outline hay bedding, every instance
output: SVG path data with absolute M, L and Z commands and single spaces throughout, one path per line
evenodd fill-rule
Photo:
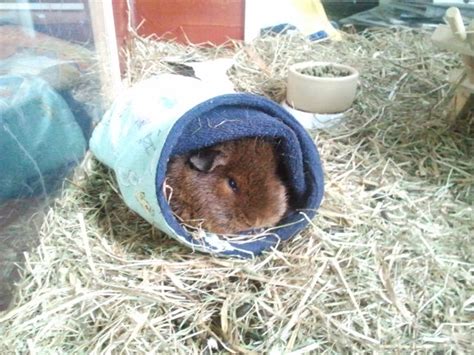
M 236 45 L 236 65 L 230 72 L 232 79 L 239 89 L 263 94 L 280 101 L 284 96 L 286 67 L 299 60 L 336 60 L 357 67 L 362 74 L 358 99 L 345 124 L 331 130 L 314 132 L 324 162 L 327 186 L 324 202 L 312 226 L 278 249 L 251 261 L 219 259 L 194 252 L 161 234 L 123 206 L 111 173 L 90 158 L 50 211 L 41 231 L 41 246 L 27 257 L 15 309 L 0 315 L 1 353 L 42 353 L 71 352 L 138 353 L 261 352 L 302 354 L 308 352 L 340 353 L 349 351 L 470 353 L 474 339 L 474 300 L 473 197 L 474 168 L 472 122 L 463 122 L 460 130 L 448 127 L 445 113 L 451 90 L 445 81 L 448 69 L 459 64 L 458 57 L 433 49 L 426 34 L 402 30 L 383 30 L 350 36 L 343 43 L 315 44 L 297 36 L 260 39 L 247 48 Z M 231 49 L 186 47 L 147 39 L 137 39 L 128 53 L 130 83 L 157 73 L 176 69 L 176 63 L 229 55 Z

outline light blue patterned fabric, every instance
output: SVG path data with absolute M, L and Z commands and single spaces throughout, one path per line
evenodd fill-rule
M 17 198 L 47 193 L 55 187 L 72 167 L 80 161 L 84 154 L 87 146 L 85 138 L 70 109 L 62 97 L 51 88 L 48 83 L 39 78 L 10 75 L 0 76 L 0 201 L 12 198 Z

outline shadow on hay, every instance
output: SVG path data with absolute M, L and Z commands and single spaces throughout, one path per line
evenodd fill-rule
M 94 159 L 93 166 L 81 187 L 84 207 L 88 212 L 88 228 L 92 229 L 116 242 L 128 253 L 133 254 L 137 258 L 146 258 L 158 254 L 189 254 L 190 250 L 154 227 L 125 204 L 120 194 L 114 173 L 111 169 Z
M 20 270 L 25 260 L 24 253 L 28 252 L 38 245 L 39 241 L 39 230 L 45 215 L 45 207 L 47 204 L 43 198 L 30 198 L 24 199 L 10 200 L 0 206 L 0 239 L 1 243 L 0 252 L 0 311 L 6 310 L 10 305 L 15 293 L 15 284 L 20 278 Z

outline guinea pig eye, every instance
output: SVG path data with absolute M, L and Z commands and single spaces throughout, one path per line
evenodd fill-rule
M 238 191 L 238 187 L 237 184 L 234 179 L 230 178 L 228 178 L 228 183 L 229 187 L 235 192 Z

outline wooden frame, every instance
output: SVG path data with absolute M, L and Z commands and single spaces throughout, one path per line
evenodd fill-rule
M 100 1 L 92 0 L 88 0 L 89 7 L 95 46 L 97 55 L 99 59 L 99 67 L 103 90 L 105 104 L 110 103 L 123 87 L 121 78 L 119 52 L 116 36 L 116 30 L 112 0 L 104 0 Z
M 451 7 L 446 12 L 445 20 L 449 25 L 439 25 L 432 36 L 432 41 L 440 48 L 461 54 L 463 59 L 464 66 L 464 70 L 456 70 L 450 73 L 450 81 L 457 84 L 456 91 L 451 103 L 452 110 L 450 114 L 450 121 L 454 121 L 463 117 L 474 109 L 474 34 L 472 30 L 474 29 L 474 20 L 470 24 L 467 32 L 464 26 L 462 18 L 459 9 L 455 7 Z

